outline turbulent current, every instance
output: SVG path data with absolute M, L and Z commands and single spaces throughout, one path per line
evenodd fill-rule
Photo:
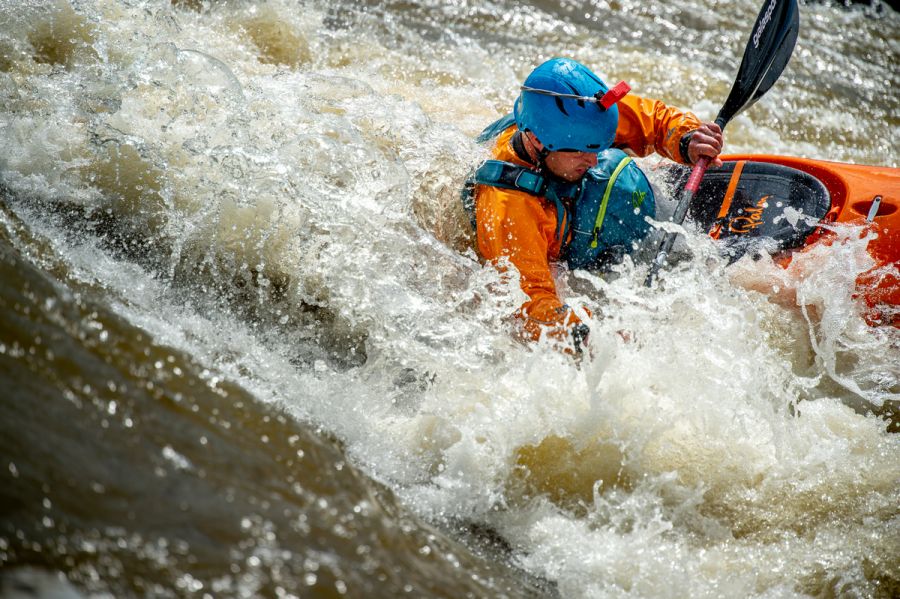
M 0 0 L 0 595 L 93 597 L 897 597 L 900 590 L 900 329 L 866 325 L 852 283 L 871 263 L 858 229 L 837 229 L 839 243 L 807 253 L 785 271 L 766 258 L 727 265 L 710 240 L 687 226 L 675 262 L 652 289 L 642 287 L 647 263 L 629 260 L 610 275 L 559 271 L 559 288 L 571 304 L 592 307 L 588 355 L 579 363 L 545 343 L 522 343 L 511 315 L 523 300 L 516 280 L 479 261 L 458 193 L 465 176 L 487 153 L 472 138 L 509 109 L 526 74 L 552 55 L 574 57 L 614 81 L 712 120 L 730 88 L 760 2 L 711 0 L 448 0 L 402 1 Z M 900 154 L 900 17 L 889 6 L 802 3 L 800 40 L 785 74 L 764 99 L 728 125 L 725 152 L 757 152 L 897 167 Z M 638 160 L 652 176 L 660 157 Z

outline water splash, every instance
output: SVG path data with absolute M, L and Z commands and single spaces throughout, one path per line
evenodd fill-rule
M 712 242 L 687 230 L 680 249 L 686 258 L 663 276 L 661 290 L 642 288 L 644 266 L 627 263 L 605 280 L 578 272 L 562 275 L 570 301 L 592 307 L 590 358 L 577 365 L 545 344 L 522 345 L 509 316 L 522 301 L 516 280 L 476 261 L 456 197 L 457 185 L 484 153 L 469 138 L 510 107 L 519 80 L 535 63 L 552 54 L 569 54 L 636 84 L 636 89 L 711 116 L 734 75 L 727 50 L 738 45 L 745 5 L 699 10 L 693 2 L 517 5 L 444 2 L 303 7 L 276 1 L 254 6 L 99 2 L 89 4 L 35 3 L 3 5 L 0 132 L 2 177 L 14 211 L 59 249 L 74 284 L 99 285 L 116 312 L 202 363 L 211 381 L 239 381 L 260 402 L 271 402 L 339 437 L 346 455 L 432 521 L 450 529 L 464 521 L 499 533 L 519 566 L 556 583 L 562 596 L 787 596 L 841 592 L 871 594 L 896 587 L 898 443 L 876 412 L 897 399 L 896 333 L 867 327 L 851 289 L 866 267 L 865 240 L 850 230 L 828 249 L 809 251 L 786 270 L 766 260 L 726 267 Z M 814 25 L 772 100 L 735 120 L 728 149 L 786 152 L 881 163 L 891 160 L 891 130 L 882 123 L 896 108 L 896 96 L 876 97 L 877 82 L 894 76 L 867 61 L 871 52 L 897 53 L 868 20 L 819 5 L 807 8 Z M 845 51 L 831 58 L 865 80 L 850 90 L 837 68 L 824 68 L 816 51 L 836 41 Z M 253 567 L 276 566 L 280 545 L 259 547 Z M 859 51 L 826 24 L 835 22 L 863 33 Z M 254 539 L 266 539 L 272 523 L 253 520 Z M 873 105 L 865 114 L 851 114 L 860 93 Z M 686 44 L 671 46 L 673 30 L 685 31 Z M 180 453 L 161 454 L 178 466 Z M 183 589 L 196 584 L 185 571 Z

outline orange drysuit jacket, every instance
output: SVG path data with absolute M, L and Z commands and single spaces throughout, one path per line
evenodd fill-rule
M 554 204 L 521 191 L 478 185 L 475 192 L 478 251 L 484 259 L 495 262 L 506 257 L 519 270 L 521 288 L 529 298 L 516 314 L 523 319 L 525 331 L 530 338 L 537 339 L 543 330 L 558 338 L 580 319 L 559 299 L 550 263 L 559 260 L 563 240 L 557 237 L 557 216 Z M 679 146 L 682 136 L 700 126 L 701 122 L 692 113 L 684 113 L 661 102 L 628 95 L 618 103 L 619 121 L 613 146 L 630 150 L 638 156 L 645 156 L 655 151 L 677 162 L 688 163 L 687 157 L 681 156 Z M 522 160 L 513 149 L 511 140 L 517 129 L 514 124 L 500 135 L 492 152 L 495 159 L 530 167 L 536 166 Z

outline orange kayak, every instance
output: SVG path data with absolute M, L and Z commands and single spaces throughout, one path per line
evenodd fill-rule
M 839 223 L 864 227 L 877 233 L 868 243 L 867 250 L 877 264 L 856 278 L 857 294 L 867 305 L 866 318 L 870 325 L 900 325 L 900 168 L 867 166 L 793 157 L 766 155 L 723 155 L 724 167 L 708 170 L 695 198 L 688 217 L 710 232 L 735 258 L 749 251 L 763 250 L 778 257 L 778 262 L 786 267 L 796 252 L 820 244 L 834 242 L 835 234 L 822 224 Z M 687 178 L 688 169 L 682 168 L 670 180 L 677 185 Z

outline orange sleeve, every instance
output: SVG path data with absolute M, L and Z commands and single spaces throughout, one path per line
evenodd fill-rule
M 679 147 L 682 136 L 688 132 L 700 127 L 701 121 L 694 115 L 666 105 L 661 101 L 642 98 L 629 93 L 617 105 L 619 109 L 619 122 L 614 143 L 615 147 L 626 147 L 639 156 L 646 156 L 654 152 L 681 163 L 688 164 L 689 160 L 681 155 Z
M 569 328 L 580 321 L 573 311 L 560 300 L 550 266 L 550 256 L 558 256 L 560 243 L 556 238 L 556 218 L 555 209 L 548 207 L 540 199 L 521 192 L 486 186 L 478 186 L 476 198 L 477 224 L 477 241 L 480 254 L 487 260 L 495 262 L 505 257 L 519 270 L 521 288 L 528 298 L 516 315 L 523 319 L 524 329 L 529 337 L 536 340 L 544 330 L 558 339 L 564 337 Z

